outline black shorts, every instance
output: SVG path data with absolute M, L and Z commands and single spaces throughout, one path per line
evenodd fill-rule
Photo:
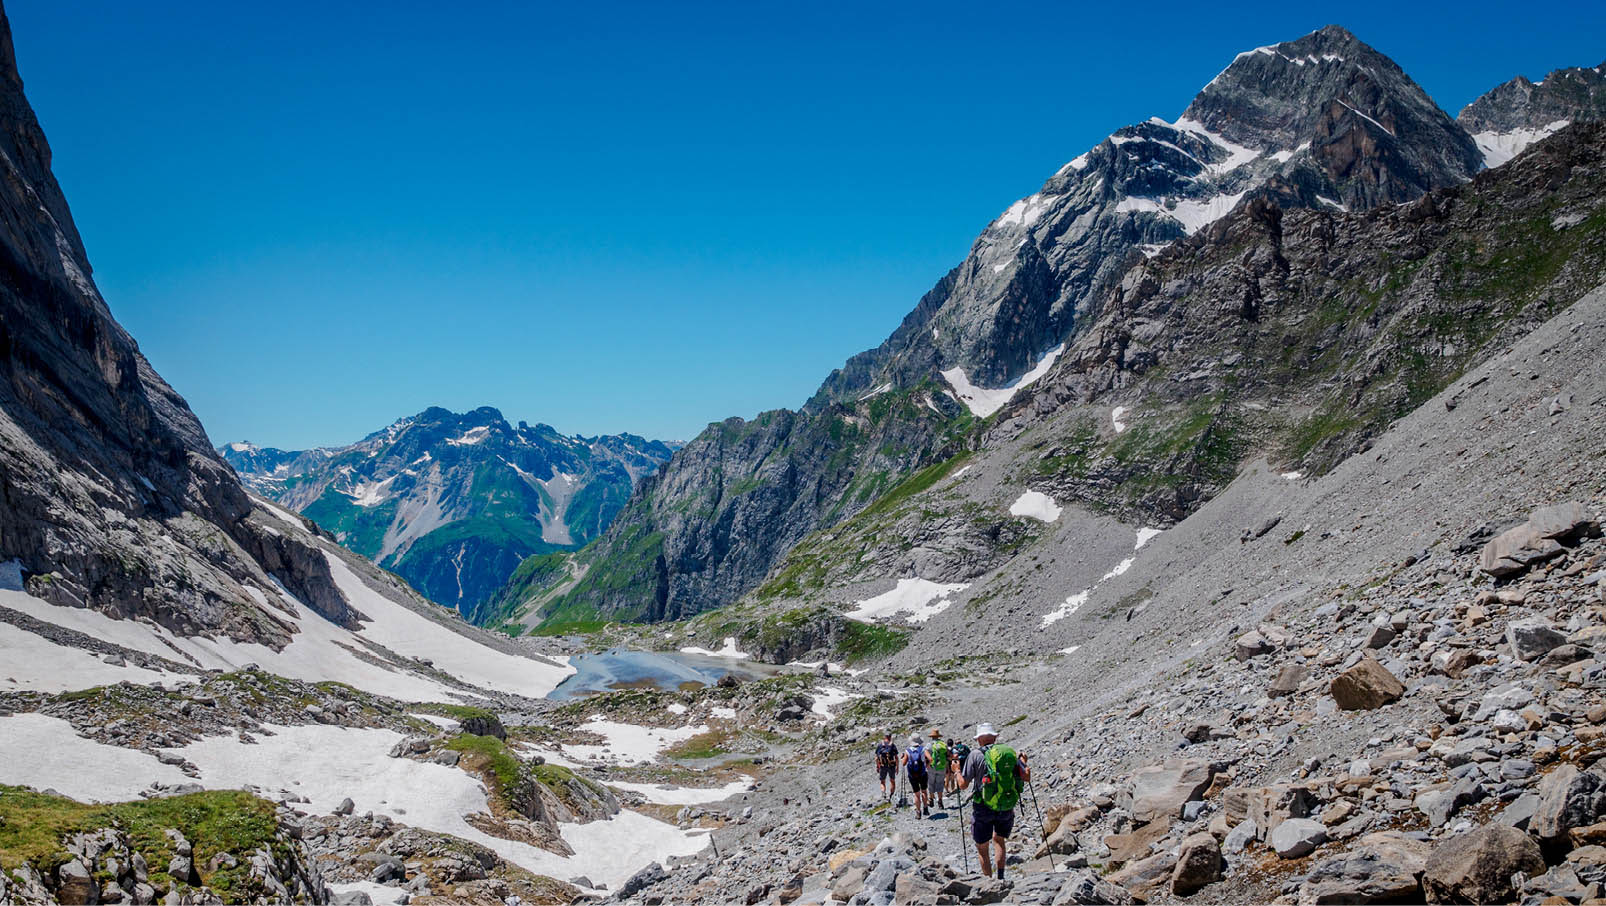
M 878 765 L 878 781 L 883 782 L 889 779 L 895 779 L 897 770 L 896 766 L 888 765 Z
M 1006 840 L 1012 832 L 1015 815 L 1013 811 L 995 812 L 978 802 L 974 804 L 973 815 L 972 836 L 975 843 L 982 844 L 993 839 L 995 835 Z
M 927 787 L 928 775 L 924 770 L 918 773 L 912 772 L 908 772 L 908 781 L 911 791 L 916 792 L 923 792 Z

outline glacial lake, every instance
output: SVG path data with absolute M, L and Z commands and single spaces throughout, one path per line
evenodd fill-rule
M 569 662 L 578 671 L 561 682 L 547 697 L 553 700 L 565 701 L 609 691 L 633 688 L 647 688 L 672 691 L 712 685 L 728 674 L 744 681 L 774 676 L 787 671 L 784 667 L 743 659 L 674 652 L 654 652 L 618 648 L 599 653 L 573 655 Z

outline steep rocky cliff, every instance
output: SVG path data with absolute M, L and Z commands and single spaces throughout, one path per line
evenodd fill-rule
M 310 518 L 348 548 L 401 575 L 426 596 L 472 617 L 527 556 L 579 548 L 601 534 L 628 500 L 635 484 L 670 458 L 670 446 L 627 434 L 589 438 L 564 436 L 547 425 L 509 424 L 495 408 L 483 407 L 461 415 L 436 407 L 400 420 L 352 445 L 306 451 L 285 451 L 236 441 L 219 449 L 252 491 Z
M 323 557 L 297 540 L 264 530 L 262 518 L 225 463 L 211 450 L 205 433 L 183 399 L 155 373 L 133 340 L 113 318 L 94 284 L 88 259 L 50 165 L 49 147 L 22 90 L 7 24 L 0 32 L 0 218 L 0 501 L 0 584 L 64 606 L 87 607 L 123 618 L 144 617 L 182 633 L 211 633 L 278 646 L 288 640 L 284 627 L 265 615 L 243 588 L 245 580 L 267 585 L 269 570 L 305 603 L 337 622 L 350 623 L 354 615 L 334 586 Z

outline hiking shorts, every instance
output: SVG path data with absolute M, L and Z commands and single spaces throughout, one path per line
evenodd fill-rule
M 924 771 L 919 772 L 908 772 L 907 776 L 909 786 L 912 792 L 922 792 L 926 790 L 929 774 Z
M 897 767 L 892 765 L 878 765 L 878 781 L 885 783 L 889 779 L 896 780 Z
M 972 839 L 978 844 L 985 844 L 995 837 L 1006 839 L 1011 835 L 1015 816 L 1013 811 L 995 812 L 978 802 L 973 807 Z

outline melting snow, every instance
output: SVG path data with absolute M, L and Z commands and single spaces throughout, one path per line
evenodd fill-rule
M 710 709 L 711 716 L 717 719 L 730 720 L 734 720 L 737 716 L 737 712 L 735 708 L 726 706 L 716 706 Z
M 708 788 L 684 787 L 662 784 L 609 781 L 606 785 L 622 791 L 637 793 L 651 803 L 670 805 L 696 805 L 717 802 L 746 791 L 751 781 L 736 780 L 719 787 Z
M 1081 645 L 1073 645 L 1068 647 L 1060 649 L 1060 653 L 1065 654 L 1073 654 L 1080 649 Z
M 856 608 L 843 616 L 862 622 L 871 622 L 903 613 L 909 622 L 923 622 L 948 608 L 951 604 L 950 597 L 968 587 L 968 583 L 941 584 L 917 577 L 900 579 L 894 589 L 860 602 Z
M 1127 406 L 1117 406 L 1112 409 L 1111 416 L 1112 426 L 1117 434 L 1122 433 L 1128 428 L 1127 423 L 1122 419 L 1129 410 Z
M 1286 480 L 1295 481 L 1303 477 L 1303 473 L 1300 471 L 1291 471 L 1287 472 L 1281 473 L 1281 477 Z
M 1135 551 L 1143 548 L 1149 541 L 1163 533 L 1162 529 L 1144 527 L 1137 530 L 1136 535 Z
M 65 796 L 83 801 L 106 802 L 131 800 L 152 783 L 176 784 L 192 782 L 176 767 L 160 763 L 153 755 L 80 737 L 72 725 L 61 719 L 36 713 L 20 713 L 0 718 L 0 781 L 13 785 L 25 785 L 40 789 L 53 789 Z
M 1092 589 L 1087 589 L 1068 597 L 1057 609 L 1043 616 L 1041 626 L 1046 627 L 1075 613 L 1087 600 Z
M 98 653 L 62 645 L 6 622 L 0 622 L 0 691 L 32 690 L 51 694 L 125 682 L 143 685 L 153 685 L 179 676 L 131 665 L 119 667 L 105 662 Z
M 576 855 L 564 858 L 530 845 L 493 837 L 467 823 L 464 816 L 489 810 L 485 787 L 461 769 L 388 756 L 389 749 L 403 737 L 390 730 L 311 725 L 271 728 L 272 735 L 259 735 L 256 744 L 243 745 L 233 736 L 210 737 L 174 751 L 198 766 L 203 786 L 231 790 L 255 785 L 269 792 L 283 790 L 309 799 L 308 811 L 330 813 L 343 798 L 351 797 L 360 812 L 391 813 L 407 824 L 459 836 L 485 846 L 531 872 L 563 878 L 584 874 L 601 883 L 616 884 L 652 860 L 698 852 L 706 843 L 706 837 L 684 833 L 667 824 L 627 810 L 607 821 L 560 825 L 561 834 Z
M 448 444 L 456 446 L 476 445 L 486 440 L 490 435 L 491 431 L 489 426 L 477 426 L 466 431 L 459 437 L 447 440 Z
M 358 506 L 367 508 L 379 505 L 385 501 L 385 489 L 398 477 L 394 474 L 382 481 L 370 483 L 359 483 L 349 494 L 352 498 L 352 503 Z
M 1505 133 L 1485 132 L 1472 135 L 1474 142 L 1482 153 L 1485 166 L 1491 168 L 1501 166 L 1519 154 L 1530 145 L 1543 139 L 1569 125 L 1569 120 L 1557 120 L 1545 126 L 1532 129 L 1520 129 Z
M 1338 200 L 1318 195 L 1315 198 L 1320 202 L 1330 206 L 1340 211 L 1348 211 L 1347 206 Z
M 738 650 L 735 637 L 726 637 L 723 641 L 723 647 L 718 650 L 710 650 L 698 647 L 682 647 L 679 651 L 683 653 L 715 657 L 723 657 L 739 659 L 748 659 L 751 655 Z
M 977 387 L 970 382 L 963 368 L 957 367 L 942 371 L 942 375 L 953 389 L 956 396 L 977 417 L 986 418 L 999 410 L 1021 389 L 1030 385 L 1047 373 L 1064 348 L 1062 343 L 1051 350 L 1030 370 L 1003 387 L 992 389 Z
M 891 382 L 886 382 L 874 388 L 859 398 L 860 401 L 866 400 L 890 391 L 893 386 Z
M 1034 490 L 1027 490 L 1011 504 L 1009 511 L 1012 515 L 1032 518 L 1047 523 L 1056 522 L 1063 510 L 1050 496 Z
M 813 703 L 811 707 L 811 712 L 828 720 L 834 716 L 833 708 L 859 696 L 837 687 L 821 686 L 813 694 Z
M 581 744 L 565 745 L 562 750 L 569 758 L 596 763 L 607 763 L 625 766 L 653 762 L 664 748 L 710 730 L 707 725 L 687 726 L 676 728 L 656 728 L 614 722 L 595 714 L 580 728 L 604 737 L 606 741 L 602 745 Z
M 677 703 L 672 703 L 666 706 L 666 710 L 670 713 L 679 716 L 686 714 L 689 709 L 685 704 Z
M 1246 191 L 1233 194 L 1223 194 L 1207 199 L 1182 199 L 1177 201 L 1173 207 L 1168 209 L 1157 199 L 1140 196 L 1130 196 L 1121 200 L 1116 207 L 1116 212 L 1153 213 L 1168 217 L 1179 222 L 1186 234 L 1191 235 L 1200 229 L 1228 214 L 1248 192 Z
M 1048 208 L 1051 202 L 1039 193 L 1029 196 L 1014 203 L 995 221 L 994 226 L 999 227 L 1011 225 L 1026 227 L 1032 226 Z

